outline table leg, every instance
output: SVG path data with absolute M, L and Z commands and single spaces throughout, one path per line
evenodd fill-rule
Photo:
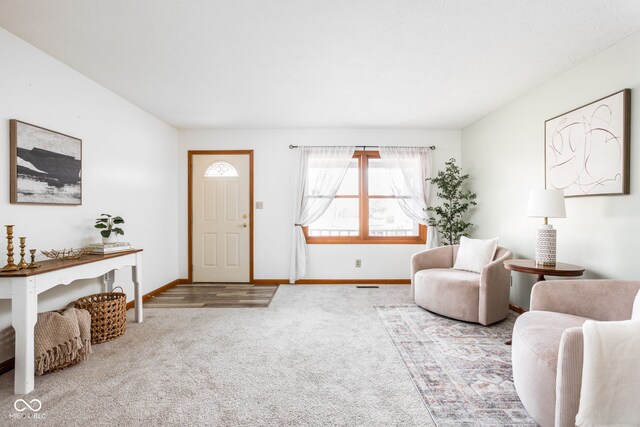
M 113 291 L 113 287 L 115 280 L 115 270 L 113 270 L 106 273 L 102 276 L 103 286 L 103 291 L 106 292 L 111 292 Z
M 538 274 L 537 277 L 537 282 L 544 281 L 545 281 L 545 278 L 543 274 Z
M 15 332 L 15 357 L 14 394 L 27 394 L 34 390 L 34 328 L 37 321 L 37 295 L 35 287 L 35 280 L 31 277 L 17 278 L 12 280 L 12 322 Z
M 134 283 L 135 291 L 135 318 L 136 322 L 141 323 L 143 322 L 143 305 L 141 288 L 142 274 L 142 258 L 140 253 L 136 253 L 136 264 L 132 268 L 132 279 Z

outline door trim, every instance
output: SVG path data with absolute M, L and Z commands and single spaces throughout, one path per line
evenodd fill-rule
M 250 259 L 249 269 L 250 283 L 254 282 L 254 213 L 254 175 L 253 150 L 189 150 L 188 153 L 188 283 L 193 283 L 193 250 L 192 246 L 193 235 L 193 205 L 192 173 L 193 165 L 193 156 L 198 155 L 249 155 L 249 202 L 250 206 L 249 213 L 249 261 Z

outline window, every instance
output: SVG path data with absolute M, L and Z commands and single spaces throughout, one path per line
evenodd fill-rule
M 374 243 L 403 244 L 426 243 L 426 227 L 409 218 L 402 210 L 393 196 L 387 169 L 386 171 L 378 152 L 356 152 L 335 199 L 321 218 L 304 229 L 308 243 L 329 244 L 351 243 L 355 244 L 362 243 L 370 244 Z M 313 165 L 310 165 L 309 175 L 313 175 L 314 171 Z M 314 197 L 329 197 L 320 195 Z
M 228 163 L 224 162 L 216 162 L 207 167 L 204 173 L 204 177 L 237 177 L 238 175 L 237 171 L 234 166 Z

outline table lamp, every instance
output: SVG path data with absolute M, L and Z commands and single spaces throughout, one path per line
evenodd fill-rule
M 564 199 L 564 195 L 562 190 L 531 190 L 529 196 L 527 214 L 528 217 L 540 217 L 544 218 L 544 223 L 538 227 L 535 250 L 535 260 L 536 264 L 548 266 L 556 266 L 556 231 L 552 225 L 548 224 L 548 218 L 566 218 L 566 213 Z

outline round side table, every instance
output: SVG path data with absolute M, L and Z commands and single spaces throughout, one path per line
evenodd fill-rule
M 513 259 L 504 261 L 504 267 L 509 270 L 523 273 L 536 274 L 538 281 L 545 281 L 545 275 L 555 276 L 572 277 L 581 276 L 585 270 L 584 267 L 576 265 L 564 263 L 558 263 L 554 266 L 548 266 L 536 264 L 534 260 L 524 259 Z

